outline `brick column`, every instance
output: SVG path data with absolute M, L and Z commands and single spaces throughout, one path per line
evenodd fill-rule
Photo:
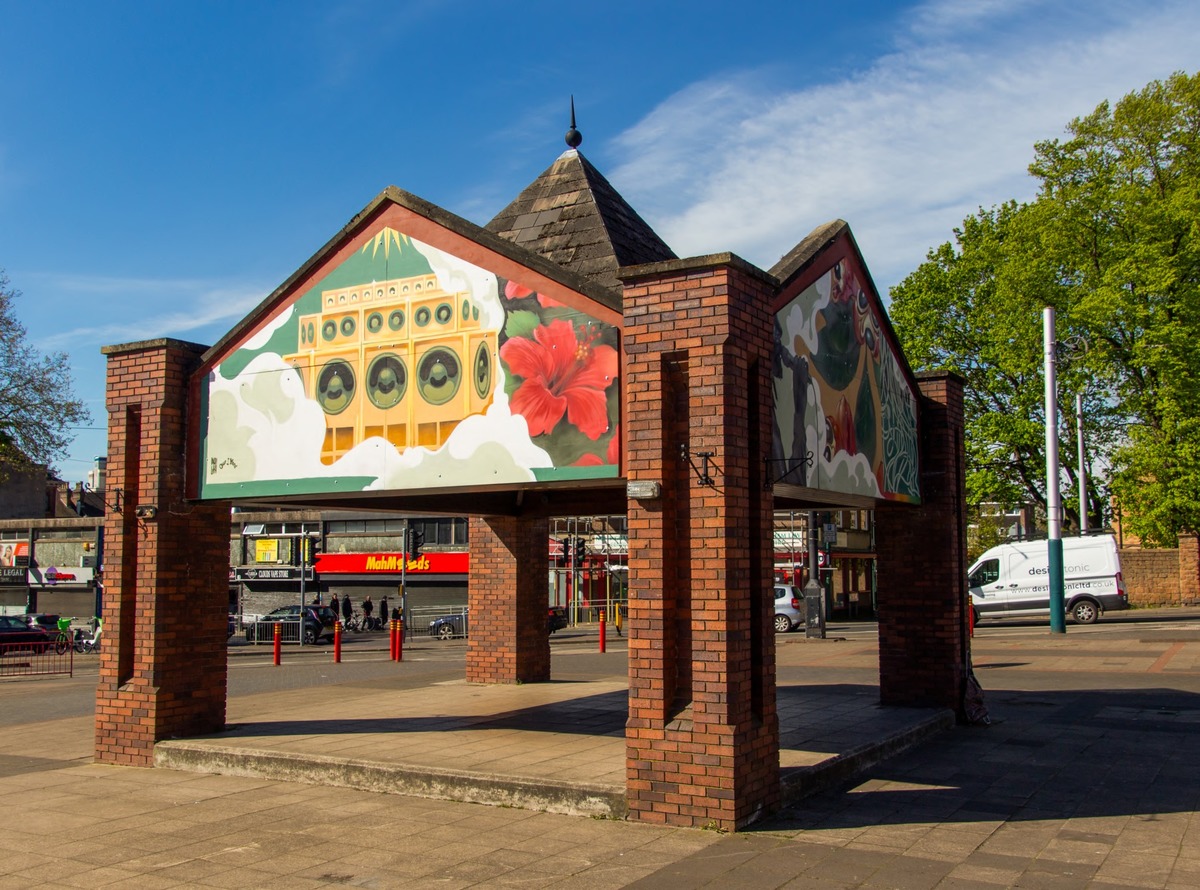
M 154 742 L 166 738 L 218 731 L 225 723 L 229 532 L 229 502 L 189 503 L 184 500 L 189 377 L 205 347 L 171 340 L 157 340 L 104 348 L 108 357 L 107 402 L 109 416 L 107 493 L 109 502 L 120 501 L 105 517 L 103 637 L 96 705 L 95 760 L 138 766 L 152 766 Z
M 1177 536 L 1178 546 L 1179 582 L 1179 594 L 1178 605 L 1191 605 L 1200 604 L 1200 537 L 1195 534 L 1181 534 Z
M 629 501 L 629 624 L 630 715 L 627 724 L 627 791 L 631 816 L 646 822 L 738 829 L 779 805 L 779 745 L 775 695 L 774 642 L 767 599 L 771 581 L 771 497 L 764 489 L 764 464 L 769 442 L 772 279 L 735 257 L 726 255 L 637 267 L 624 280 L 625 469 L 630 482 L 659 482 L 660 497 Z
M 966 661 L 969 649 L 966 602 L 965 483 L 964 465 L 962 379 L 950 373 L 917 374 L 920 391 L 920 457 L 921 505 L 881 504 L 875 511 L 878 582 L 880 693 L 882 704 L 925 707 L 951 707 L 961 714 Z
M 550 680 L 550 653 L 548 623 L 548 520 L 544 517 L 471 517 L 469 531 L 471 570 L 468 582 L 468 598 L 471 621 L 466 666 L 466 679 L 470 682 L 491 684 L 543 682 Z

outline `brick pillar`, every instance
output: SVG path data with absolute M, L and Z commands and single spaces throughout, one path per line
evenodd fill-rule
M 1179 594 L 1178 605 L 1193 605 L 1200 604 L 1200 537 L 1195 534 L 1179 534 L 1178 538 Z
M 471 517 L 469 531 L 471 570 L 469 578 L 468 598 L 471 621 L 466 666 L 466 679 L 470 682 L 490 684 L 544 682 L 550 680 L 550 653 L 548 623 L 548 520 L 544 517 Z
M 881 504 L 875 510 L 878 587 L 880 691 L 882 704 L 925 707 L 950 707 L 961 713 L 969 641 L 966 605 L 965 481 L 964 468 L 962 379 L 950 373 L 917 374 L 920 391 L 919 408 L 921 505 Z
M 627 791 L 631 817 L 647 822 L 737 829 L 779 806 L 779 743 L 776 711 L 774 642 L 767 599 L 771 581 L 771 497 L 764 487 L 764 462 L 769 444 L 772 280 L 734 256 L 722 256 L 639 267 L 624 280 L 625 425 L 626 471 L 629 482 L 659 482 L 660 497 L 629 501 L 629 642 L 630 714 L 627 724 Z
M 95 760 L 137 766 L 152 766 L 154 742 L 166 738 L 219 731 L 225 724 L 229 533 L 229 502 L 189 503 L 184 500 L 189 377 L 205 347 L 171 340 L 157 340 L 104 348 L 108 357 L 107 404 L 109 413 L 107 494 L 109 503 L 120 502 L 105 517 L 103 636 L 96 704 Z

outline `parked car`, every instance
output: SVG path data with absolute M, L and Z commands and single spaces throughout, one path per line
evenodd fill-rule
M 0 651 L 26 650 L 42 653 L 55 648 L 57 640 L 57 628 L 52 634 L 38 625 L 31 626 L 22 616 L 0 616 Z M 65 652 L 66 643 L 63 647 Z
M 24 616 L 26 622 L 29 627 L 38 627 L 53 635 L 57 635 L 59 629 L 58 624 L 60 615 L 39 613 L 31 613 Z
M 429 636 L 444 640 L 459 637 L 464 637 L 468 636 L 469 622 L 467 611 L 464 609 L 462 613 L 440 616 L 429 622 Z
M 467 637 L 469 633 L 469 620 L 467 609 L 460 613 L 440 616 L 432 620 L 429 625 L 429 636 L 444 640 L 459 637 Z M 568 623 L 566 607 L 552 606 L 548 608 L 548 632 L 553 633 L 557 630 L 567 627 Z
M 332 640 L 337 619 L 330 607 L 310 605 L 302 607 L 298 604 L 278 608 L 260 618 L 245 629 L 246 640 L 250 642 L 269 642 L 273 640 L 276 624 L 284 624 L 281 633 L 282 639 L 289 642 L 297 642 L 300 638 L 299 628 L 301 611 L 303 607 L 303 639 L 305 644 L 313 644 L 322 639 Z
M 803 598 L 799 589 L 793 585 L 776 584 L 773 589 L 774 607 L 773 627 L 777 633 L 789 632 L 804 623 Z

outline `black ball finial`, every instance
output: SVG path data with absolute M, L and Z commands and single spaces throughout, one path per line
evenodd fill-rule
M 577 149 L 583 140 L 582 134 L 576 129 L 576 125 L 574 103 L 572 94 L 571 101 L 571 120 L 570 127 L 565 136 L 566 144 L 572 149 Z

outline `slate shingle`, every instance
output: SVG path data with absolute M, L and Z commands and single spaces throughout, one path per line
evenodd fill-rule
M 520 245 L 569 270 L 619 292 L 621 285 L 615 274 L 620 267 L 676 259 L 675 254 L 583 155 L 576 150 L 567 150 L 484 228 L 495 234 Z

